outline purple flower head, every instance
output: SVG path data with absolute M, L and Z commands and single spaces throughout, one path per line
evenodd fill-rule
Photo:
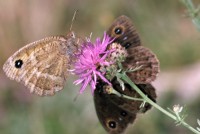
M 104 77 L 105 72 L 100 71 L 99 68 L 99 67 L 103 66 L 107 66 L 111 64 L 110 62 L 106 61 L 106 56 L 112 52 L 112 50 L 106 50 L 108 45 L 113 41 L 105 32 L 104 35 L 102 42 L 100 38 L 97 38 L 95 43 L 94 44 L 89 41 L 84 43 L 80 51 L 77 55 L 77 60 L 76 60 L 73 72 L 74 73 L 80 78 L 75 81 L 74 80 L 74 84 L 79 85 L 77 84 L 82 84 L 80 91 L 80 93 L 84 93 L 83 92 L 86 88 L 87 85 L 90 84 L 92 92 L 93 93 L 96 87 L 97 81 L 97 79 L 101 79 L 102 80 L 110 85 L 112 84 Z

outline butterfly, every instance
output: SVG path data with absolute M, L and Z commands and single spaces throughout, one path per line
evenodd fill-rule
M 36 41 L 26 45 L 13 54 L 5 63 L 3 66 L 3 69 L 6 75 L 11 79 L 24 84 L 30 91 L 32 93 L 36 94 L 40 96 L 50 96 L 63 89 L 69 71 L 67 70 L 71 69 L 71 64 L 74 59 L 74 54 L 79 48 L 80 44 L 82 44 L 83 40 L 75 35 L 76 34 L 72 31 L 65 36 L 55 36 L 47 37 L 43 39 Z
M 65 82 L 69 74 L 67 70 L 71 69 L 71 64 L 75 59 L 74 55 L 78 50 L 81 44 L 83 44 L 84 40 L 75 36 L 74 32 L 70 32 L 67 36 L 54 36 L 45 38 L 26 45 L 13 54 L 5 63 L 3 66 L 3 70 L 9 78 L 24 84 L 31 92 L 40 96 L 45 96 L 54 95 L 58 91 L 62 90 Z M 114 41 L 120 44 L 127 49 L 128 56 L 122 64 L 124 68 L 136 67 L 142 65 L 142 69 L 136 71 L 128 74 L 132 81 L 136 83 L 139 88 L 150 98 L 155 101 L 156 97 L 155 88 L 150 84 L 156 77 L 159 71 L 159 63 L 155 55 L 151 50 L 142 46 L 139 36 L 130 19 L 125 16 L 121 16 L 114 21 L 114 22 L 108 30 L 107 33 L 110 37 L 114 38 Z M 94 101 L 98 118 L 105 129 L 110 133 L 122 133 L 127 128 L 128 124 L 133 123 L 138 113 L 144 113 L 152 107 L 147 103 L 141 108 L 141 102 L 126 99 L 114 95 L 110 95 L 104 92 L 105 85 L 107 84 L 99 80 L 94 93 Z M 134 97 L 140 97 L 127 83 L 123 91 L 115 77 L 112 81 L 113 88 L 122 94 L 128 95 Z
M 155 80 L 159 72 L 159 62 L 155 54 L 149 49 L 143 46 L 140 39 L 138 34 L 133 24 L 129 18 L 123 15 L 116 19 L 107 31 L 107 33 L 110 37 L 114 39 L 113 43 L 114 42 L 118 43 L 127 50 L 128 56 L 122 64 L 124 69 L 127 69 L 133 67 L 141 66 L 141 69 L 133 72 L 127 73 L 131 80 L 139 87 L 141 91 L 145 94 L 152 100 L 156 103 L 156 95 L 155 88 L 150 83 Z M 144 113 L 150 109 L 151 105 L 147 103 L 141 107 L 142 101 L 129 100 L 122 97 L 116 96 L 118 95 L 110 94 L 106 93 L 105 89 L 107 85 L 105 82 L 99 80 L 94 93 L 94 103 L 97 115 L 102 125 L 108 133 L 115 134 L 123 133 L 129 124 L 133 123 L 138 113 Z M 115 77 L 111 82 L 114 89 L 120 93 L 126 95 L 137 98 L 140 98 L 140 96 L 135 90 L 131 88 L 131 86 L 125 83 L 125 87 L 124 91 Z

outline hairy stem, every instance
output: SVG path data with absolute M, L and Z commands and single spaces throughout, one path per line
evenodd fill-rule
M 199 31 L 200 31 L 200 14 L 199 16 L 200 7 L 196 8 L 193 3 L 192 0 L 181 0 L 181 1 L 186 7 L 188 11 L 189 15 L 192 19 L 192 21 Z
M 157 109 L 169 117 L 176 121 L 180 122 L 180 124 L 181 124 L 187 128 L 191 131 L 195 133 L 196 134 L 200 134 L 200 132 L 198 131 L 188 124 L 183 120 L 180 121 L 177 117 L 177 116 L 173 114 L 161 107 L 150 99 L 136 86 L 125 73 L 121 74 L 117 74 L 120 75 L 122 80 L 123 80 L 131 86 L 137 93 L 141 95 L 141 96 L 146 102 L 150 104 Z

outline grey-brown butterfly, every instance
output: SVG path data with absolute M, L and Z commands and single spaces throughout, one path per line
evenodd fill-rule
M 10 79 L 15 80 L 19 82 L 24 84 L 29 89 L 31 93 L 34 93 L 40 96 L 53 95 L 58 91 L 62 90 L 65 82 L 68 75 L 69 69 L 71 69 L 71 64 L 74 59 L 74 54 L 78 49 L 82 41 L 80 38 L 76 37 L 74 32 L 70 32 L 67 36 L 55 36 L 49 37 L 36 41 L 25 46 L 20 49 L 16 52 L 7 60 L 3 66 L 3 70 Z
M 155 80 L 157 75 L 159 72 L 159 62 L 155 54 L 150 50 L 141 45 L 141 42 L 138 34 L 130 19 L 125 16 L 121 16 L 116 19 L 106 33 L 115 40 L 113 41 L 117 43 L 126 48 L 128 55 L 126 59 L 122 64 L 124 69 L 127 69 L 133 67 L 141 66 L 141 69 L 127 74 L 131 79 L 141 90 L 145 94 L 151 99 L 155 102 L 156 98 L 155 88 L 150 83 Z M 151 108 L 151 105 L 147 103 L 141 108 L 142 101 L 136 101 L 123 98 L 113 94 L 108 94 L 106 91 L 107 84 L 99 80 L 94 93 L 94 102 L 96 110 L 98 117 L 102 125 L 106 131 L 112 134 L 116 134 L 123 133 L 129 124 L 134 122 L 138 113 L 144 113 Z M 112 83 L 113 88 L 122 94 L 137 98 L 140 98 L 140 96 L 133 88 L 132 90 L 131 86 L 125 83 L 125 89 L 123 90 L 116 78 L 113 78 Z

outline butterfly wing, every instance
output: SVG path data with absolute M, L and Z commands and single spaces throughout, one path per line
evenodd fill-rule
M 97 87 L 94 92 L 94 101 L 97 114 L 98 117 L 102 125 L 105 129 L 107 131 L 111 134 L 118 134 L 124 132 L 124 131 L 128 126 L 128 124 L 133 123 L 136 117 L 136 115 L 135 113 L 131 113 L 127 111 L 124 109 L 120 108 L 117 104 L 112 102 L 112 95 L 109 95 L 103 92 L 103 90 L 102 90 L 104 85 L 103 83 L 99 83 L 97 86 Z
M 115 20 L 107 31 L 107 34 L 111 37 L 115 39 L 115 42 L 117 42 L 121 44 L 123 46 L 127 48 L 139 46 L 141 45 L 141 41 L 137 32 L 134 26 L 133 25 L 132 21 L 127 17 L 123 15 L 119 17 Z
M 159 72 L 159 62 L 155 54 L 149 49 L 143 46 L 141 46 L 141 43 L 139 35 L 136 30 L 136 29 L 133 24 L 129 18 L 123 15 L 122 15 L 115 20 L 107 32 L 107 34 L 111 36 L 115 40 L 112 42 L 116 42 L 120 44 L 124 47 L 126 48 L 128 55 L 125 61 L 122 63 L 124 70 L 128 69 L 133 68 L 133 69 L 139 67 L 139 69 L 132 72 L 127 73 L 127 74 L 130 78 L 141 90 L 142 91 L 154 101 L 155 101 L 156 97 L 155 88 L 149 83 L 155 80 Z M 132 113 L 145 112 L 152 107 L 148 104 L 146 104 L 141 109 L 141 102 L 139 101 L 128 100 L 120 97 L 114 96 L 110 99 L 120 107 L 127 110 Z M 125 84 L 125 90 L 122 90 L 121 86 L 120 85 L 116 79 L 115 78 L 112 82 L 114 89 L 121 93 L 132 97 L 139 98 L 140 98 L 140 95 L 133 89 L 127 84 Z
M 145 47 L 141 46 L 137 46 L 137 47 L 128 48 L 128 55 L 125 61 L 125 62 L 122 63 L 125 70 L 127 69 L 134 68 L 132 69 L 138 68 L 138 69 L 132 72 L 127 73 L 127 74 L 130 78 L 135 84 L 147 84 L 155 80 L 159 72 L 160 72 L 159 67 L 159 62 L 155 54 L 149 49 Z
M 125 109 L 131 113 L 144 113 L 150 109 L 151 107 L 152 106 L 148 103 L 145 103 L 142 107 L 142 103 L 144 102 L 140 101 L 132 100 L 121 97 L 114 95 L 113 94 L 110 100 L 121 108 L 124 109 Z M 126 84 L 125 83 L 125 88 L 123 91 L 118 81 L 117 80 L 113 80 L 112 82 L 113 86 L 114 89 L 120 93 L 124 95 L 125 95 L 136 98 L 141 98 L 141 96 L 133 89 L 132 89 L 130 85 Z M 155 88 L 150 84 L 137 84 L 136 86 L 153 101 L 156 102 L 156 97 L 157 97 L 155 92 Z
M 155 102 L 156 100 L 156 95 L 155 88 L 149 83 L 154 80 L 157 75 L 159 71 L 159 63 L 155 55 L 152 51 L 145 47 L 141 46 L 141 42 L 138 34 L 130 19 L 125 16 L 121 16 L 116 19 L 108 30 L 107 33 L 110 37 L 115 38 L 113 42 L 117 42 L 127 49 L 128 56 L 122 64 L 125 70 L 132 68 L 140 67 L 139 70 L 132 72 L 128 73 L 128 77 L 129 76 L 133 82 L 135 82 L 142 92 Z M 101 123 L 104 127 L 109 133 L 121 133 L 127 128 L 128 124 L 133 123 L 136 117 L 137 113 L 143 113 L 147 111 L 151 108 L 151 105 L 147 103 L 142 107 L 141 106 L 142 102 L 140 101 L 129 100 L 115 95 L 103 93 L 104 87 L 105 84 L 99 81 L 98 85 L 94 93 L 94 101 L 98 117 Z M 137 98 L 140 98 L 140 96 L 133 88 L 132 90 L 131 86 L 125 83 L 125 90 L 122 89 L 118 81 L 117 81 L 115 77 L 112 81 L 113 88 L 122 94 Z M 109 121 L 114 121 L 116 125 L 114 129 L 109 126 Z M 124 118 L 122 113 L 126 113 Z
M 136 30 L 131 20 L 127 17 L 123 15 L 122 15 L 115 20 L 108 30 L 107 33 L 110 37 L 114 38 L 114 42 L 116 42 L 120 44 L 127 49 L 128 56 L 123 64 L 124 69 L 127 69 L 141 67 L 138 70 L 128 74 L 131 79 L 137 84 L 145 84 L 154 81 L 159 72 L 159 62 L 155 54 L 149 49 L 142 46 L 141 45 L 141 41 L 139 35 Z
M 67 76 L 67 71 L 70 67 L 69 62 L 70 64 L 70 54 L 68 53 L 68 49 L 70 49 L 70 45 L 75 47 L 76 43 L 75 40 L 71 38 L 67 38 L 60 36 L 51 36 L 53 37 L 48 37 L 35 42 L 29 44 L 25 46 L 11 56 L 5 63 L 3 67 L 3 69 L 6 74 L 9 78 L 17 81 L 22 83 L 29 88 L 31 93 L 34 93 L 41 96 L 46 95 L 53 95 L 54 93 L 63 89 L 65 80 Z

